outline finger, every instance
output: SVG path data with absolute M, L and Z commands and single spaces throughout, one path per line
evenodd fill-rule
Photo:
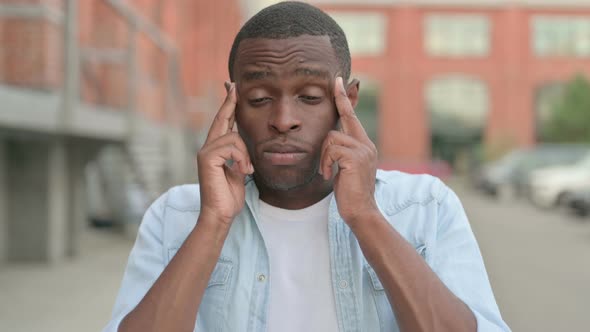
M 350 148 L 355 148 L 360 146 L 362 144 L 358 140 L 340 131 L 332 130 L 327 135 L 322 144 L 321 152 L 323 152 L 327 146 L 334 144 L 335 145 L 341 145 Z
M 339 145 L 344 146 L 350 148 L 358 148 L 361 144 L 358 140 L 339 131 L 333 130 L 328 133 L 322 144 L 321 151 L 321 155 L 324 154 L 328 146 L 333 145 Z M 323 170 L 321 167 L 319 170 L 320 174 L 322 174 Z
M 229 144 L 220 146 L 207 152 L 208 159 L 206 155 L 207 162 L 212 166 L 217 167 L 225 167 L 228 161 L 233 161 L 232 169 L 236 169 L 236 164 L 241 173 L 246 174 L 252 174 L 253 170 L 248 157 L 247 153 L 245 153 L 234 144 Z
M 342 77 L 337 77 L 335 83 L 334 92 L 335 90 L 335 101 L 338 112 L 340 116 L 343 132 L 364 142 L 370 141 L 370 140 L 355 113 L 352 105 L 346 91 Z
M 227 176 L 231 178 L 231 179 L 238 180 L 241 182 L 243 182 L 246 175 L 249 175 L 247 174 L 242 172 L 238 164 L 234 163 L 231 167 L 227 167 L 228 169 Z
M 229 123 L 228 128 L 229 126 L 229 131 L 233 131 L 236 118 L 237 104 L 237 96 L 238 92 L 236 90 L 236 108 L 232 114 L 230 120 L 229 118 Z M 225 89 L 229 94 L 229 90 L 231 89 L 231 83 L 229 82 L 225 82 Z
M 213 140 L 231 131 L 235 115 L 236 99 L 235 83 L 231 83 L 230 87 L 225 100 L 214 119 L 210 128 L 209 131 L 206 142 Z
M 204 146 L 204 154 L 209 156 L 215 154 L 215 151 L 228 145 L 232 145 L 240 151 L 245 157 L 243 163 L 245 169 L 250 175 L 254 171 L 247 148 L 244 142 L 237 132 L 232 132 L 227 134 L 220 137 Z
M 352 150 L 344 146 L 338 145 L 329 145 L 321 156 L 320 167 L 322 171 L 323 179 L 327 180 L 331 179 L 333 175 L 333 165 L 338 162 L 339 167 L 342 163 L 341 162 L 352 155 Z
M 244 153 L 249 156 L 247 148 L 245 143 L 241 137 L 238 132 L 231 132 L 227 134 L 220 137 L 207 145 L 211 148 L 209 149 L 214 149 L 219 146 L 230 144 L 233 144 Z
M 229 132 L 233 132 L 234 131 L 235 117 L 235 110 L 232 114 L 232 115 L 229 120 L 228 126 L 228 130 Z

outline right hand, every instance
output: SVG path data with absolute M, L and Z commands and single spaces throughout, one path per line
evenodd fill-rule
M 235 111 L 237 99 L 235 83 L 226 85 L 227 96 L 223 104 L 220 108 L 210 128 L 206 141 L 197 155 L 198 173 L 200 184 L 201 206 L 201 214 L 215 219 L 229 226 L 235 217 L 245 205 L 245 188 L 244 181 L 246 176 L 254 172 L 246 146 L 238 133 L 233 131 L 235 119 Z M 230 159 L 234 162 L 230 168 L 226 164 Z

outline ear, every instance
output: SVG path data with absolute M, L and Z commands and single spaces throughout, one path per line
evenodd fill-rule
M 360 85 L 360 81 L 357 79 L 352 79 L 350 83 L 349 82 L 346 88 L 347 94 L 347 95 L 354 109 L 355 108 L 357 107 L 358 101 Z

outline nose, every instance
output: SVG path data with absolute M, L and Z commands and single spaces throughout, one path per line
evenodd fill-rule
M 300 130 L 302 124 L 300 119 L 300 115 L 294 102 L 288 100 L 288 98 L 284 98 L 278 103 L 277 103 L 275 108 L 272 112 L 269 118 L 269 127 L 277 133 L 282 134 L 293 132 Z

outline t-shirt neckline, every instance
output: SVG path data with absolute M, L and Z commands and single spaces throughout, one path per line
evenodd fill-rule
M 328 211 L 330 202 L 334 193 L 330 193 L 320 201 L 312 205 L 302 209 L 293 210 L 280 208 L 269 204 L 259 199 L 259 210 L 260 214 L 274 219 L 295 221 L 298 220 L 307 220 L 312 219 L 315 217 L 321 217 L 326 215 Z

